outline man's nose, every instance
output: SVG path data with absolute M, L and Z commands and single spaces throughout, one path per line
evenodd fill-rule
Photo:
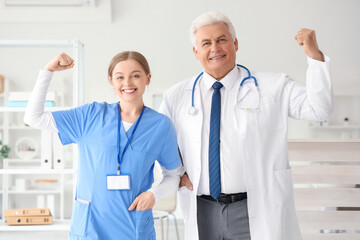
M 215 41 L 211 44 L 211 51 L 216 52 L 219 48 L 219 43 Z

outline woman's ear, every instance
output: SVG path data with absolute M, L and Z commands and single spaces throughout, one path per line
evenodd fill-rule
M 150 83 L 151 78 L 151 74 L 149 73 L 147 76 L 147 80 L 146 84 L 149 85 Z

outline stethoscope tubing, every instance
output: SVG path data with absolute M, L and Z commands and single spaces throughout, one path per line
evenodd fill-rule
M 258 87 L 258 84 L 256 79 L 253 75 L 252 77 L 250 70 L 244 66 L 239 64 L 237 64 L 237 67 L 240 67 L 246 70 L 248 74 L 248 76 L 241 81 L 240 86 L 242 86 L 245 81 L 249 79 L 253 79 L 254 81 L 255 86 Z M 194 105 L 194 94 L 196 85 L 198 81 L 203 74 L 205 72 L 201 72 L 196 78 L 193 85 L 192 92 L 192 97 L 191 108 L 195 108 Z M 195 112 L 195 110 L 194 109 L 194 114 Z

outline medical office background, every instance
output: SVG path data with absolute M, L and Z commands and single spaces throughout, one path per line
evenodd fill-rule
M 114 102 L 119 101 L 107 79 L 107 68 L 111 58 L 120 51 L 133 50 L 141 52 L 148 59 L 152 75 L 152 81 L 145 94 L 146 105 L 157 109 L 165 90 L 182 80 L 198 73 L 203 69 L 194 56 L 189 36 L 189 28 L 192 21 L 203 12 L 211 10 L 218 10 L 229 16 L 235 27 L 239 44 L 237 55 L 237 63 L 244 65 L 255 71 L 285 72 L 298 82 L 305 84 L 306 58 L 302 48 L 298 46 L 294 38 L 299 28 L 308 28 L 316 30 L 319 46 L 323 53 L 331 58 L 331 67 L 334 95 L 334 110 L 328 122 L 312 122 L 289 120 L 289 142 L 347 142 L 358 143 L 360 135 L 360 2 L 356 0 L 233 0 L 211 1 L 207 0 L 185 1 L 153 0 L 87 0 L 83 6 L 5 6 L 5 0 L 0 1 L 0 40 L 7 42 L 20 42 L 16 47 L 0 46 L 0 74 L 5 77 L 5 87 L 10 92 L 31 92 L 39 70 L 62 50 L 73 55 L 73 48 L 40 47 L 20 46 L 33 41 L 39 41 L 45 43 L 70 40 L 79 41 L 83 46 L 83 86 L 79 89 L 83 94 L 83 103 L 98 101 Z M 71 106 L 74 86 L 73 70 L 55 73 L 50 90 L 61 93 L 56 99 L 65 106 Z M 15 206 L 21 207 L 24 201 L 36 203 L 36 197 L 25 194 L 21 198 L 11 197 L 8 200 L 16 202 Z M 21 126 L 21 113 L 16 113 L 10 120 Z M 29 134 L 28 130 L 20 130 L 14 135 L 17 139 Z M 64 218 L 71 216 L 71 207 L 64 207 Z M 178 206 L 174 212 L 181 226 L 181 212 Z M 3 204 L 4 196 L 0 186 L 0 203 Z M 41 145 L 40 136 L 35 136 L 33 140 Z M 6 99 L 0 97 L 2 107 L 6 106 Z M 16 139 L 8 144 L 15 150 Z M 0 237 L 10 233 L 5 230 L 0 232 Z M 71 194 L 65 195 L 66 201 L 71 201 Z M 76 168 L 76 164 L 69 163 L 70 168 Z M 4 129 L 4 120 L 0 119 L 0 123 Z M 0 130 L 0 137 L 4 136 L 4 130 Z M 54 194 L 55 202 L 59 201 L 58 196 Z M 15 152 L 11 152 L 10 156 L 14 157 Z M 65 177 L 65 182 L 72 180 Z M 356 220 L 360 222 L 358 214 Z

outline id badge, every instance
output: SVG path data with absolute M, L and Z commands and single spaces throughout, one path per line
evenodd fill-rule
M 107 175 L 107 189 L 110 190 L 130 190 L 130 176 L 128 175 Z

